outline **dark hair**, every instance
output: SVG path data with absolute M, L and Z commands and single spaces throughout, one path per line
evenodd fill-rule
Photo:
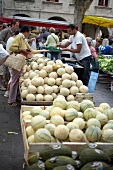
M 28 32 L 32 29 L 31 28 L 29 25 L 23 25 L 20 30 L 21 33 Z
M 70 24 L 69 26 L 68 24 L 68 28 L 72 29 L 72 30 L 76 29 L 76 26 L 74 24 Z
M 19 20 L 12 20 L 11 25 L 11 26 L 14 25 L 18 22 L 19 24 Z
M 16 30 L 14 34 L 14 35 L 18 35 L 19 34 L 19 30 Z

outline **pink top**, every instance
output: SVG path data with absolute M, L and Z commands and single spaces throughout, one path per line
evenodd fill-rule
M 95 60 L 98 56 L 94 47 L 90 46 L 89 47 L 91 52 L 91 56 L 92 55 Z

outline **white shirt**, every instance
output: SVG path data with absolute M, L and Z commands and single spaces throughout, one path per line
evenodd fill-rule
M 4 59 L 5 58 L 10 54 L 4 49 L 2 44 L 0 44 L 0 60 Z
M 78 31 L 77 32 L 75 36 L 73 35 L 69 37 L 69 42 L 71 42 L 71 48 L 73 49 L 77 49 L 77 44 L 82 44 L 82 47 L 80 53 L 75 53 L 77 60 L 79 61 L 91 55 L 91 53 L 87 43 L 86 39 L 83 34 Z
M 7 41 L 6 46 L 6 50 L 10 52 L 9 48 L 12 43 L 14 39 L 14 37 L 10 37 Z
M 61 41 L 63 42 L 59 43 L 63 45 L 66 44 L 67 41 L 68 43 L 69 39 L 65 39 Z M 70 58 L 72 55 L 72 53 L 68 51 L 62 51 L 62 54 L 70 54 Z M 66 48 L 71 49 L 71 44 Z

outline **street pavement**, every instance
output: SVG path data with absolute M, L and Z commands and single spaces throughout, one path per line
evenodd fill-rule
M 2 91 L 0 91 L 0 170 L 23 170 L 24 158 L 24 150 L 22 136 L 21 132 L 20 119 L 20 108 L 18 107 L 12 107 L 7 105 L 7 98 L 6 98 L 3 96 L 4 92 Z M 95 106 L 99 106 L 99 104 L 103 102 L 107 102 L 112 108 L 113 106 L 113 92 L 111 92 L 109 84 L 103 84 L 97 83 L 94 95 L 94 100 Z M 19 134 L 8 134 L 8 132 L 15 132 Z

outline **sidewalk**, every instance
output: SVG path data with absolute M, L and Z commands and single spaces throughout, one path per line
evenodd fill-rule
M 16 107 L 12 107 L 7 105 L 7 98 L 6 98 L 3 96 L 4 92 L 0 91 L 0 170 L 23 170 L 23 166 L 24 160 L 23 156 L 24 154 L 23 142 L 22 137 L 19 117 L 20 113 L 20 108 Z M 94 95 L 94 101 L 96 106 L 100 106 L 98 105 L 103 102 L 107 102 L 112 108 L 113 106 L 113 92 L 111 92 L 108 84 L 103 84 L 97 83 L 96 89 Z M 8 132 L 16 132 L 19 134 L 8 134 Z

